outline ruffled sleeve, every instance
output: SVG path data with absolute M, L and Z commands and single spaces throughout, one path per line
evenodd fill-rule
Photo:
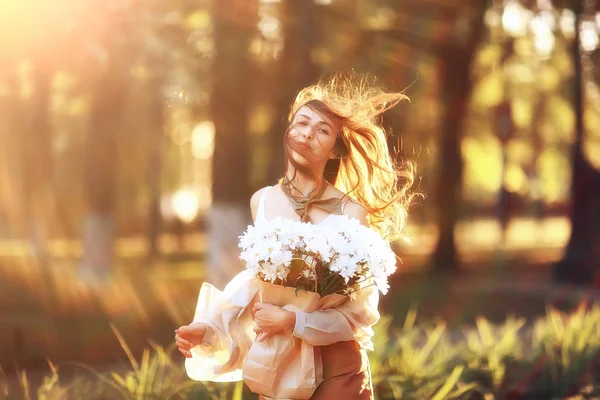
M 242 379 L 242 369 L 245 358 L 256 336 L 252 328 L 251 308 L 256 300 L 258 292 L 257 278 L 251 270 L 244 270 L 235 277 L 225 288 L 222 292 L 206 282 L 201 287 L 194 318 L 192 323 L 202 323 L 208 326 L 202 345 L 191 348 L 192 357 L 185 360 L 185 368 L 189 378 L 200 381 L 238 381 Z
M 335 308 L 306 313 L 296 310 L 296 321 L 293 336 L 303 339 L 314 346 L 326 346 L 337 342 L 355 340 L 366 350 L 373 350 L 372 337 L 374 333 L 372 327 L 381 318 L 378 311 L 379 293 L 375 285 L 371 285 L 356 291 L 356 299 L 346 301 Z

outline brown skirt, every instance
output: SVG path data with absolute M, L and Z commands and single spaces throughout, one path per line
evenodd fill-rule
M 365 350 L 360 348 L 359 344 L 355 341 L 347 341 L 345 342 L 338 342 L 331 345 L 318 347 L 316 350 L 321 352 L 323 367 L 323 380 L 309 400 L 328 400 L 332 399 L 355 400 L 374 400 L 369 363 L 367 355 Z M 265 399 L 260 395 L 261 400 Z

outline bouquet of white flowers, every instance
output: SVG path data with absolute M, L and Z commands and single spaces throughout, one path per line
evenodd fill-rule
M 239 246 L 242 250 L 240 258 L 246 262 L 246 267 L 255 270 L 258 277 L 263 281 L 316 293 L 323 297 L 333 293 L 349 295 L 351 299 L 358 290 L 371 278 L 382 293 L 386 294 L 389 287 L 387 277 L 396 271 L 396 257 L 389 244 L 374 231 L 362 225 L 355 219 L 344 216 L 338 216 L 345 219 L 344 223 L 336 226 L 316 225 L 278 218 L 257 226 L 249 226 L 247 230 L 240 238 Z
M 345 220 L 336 226 L 317 225 L 285 219 L 276 219 L 252 226 L 240 237 L 241 258 L 258 278 L 260 301 L 294 311 L 310 312 L 334 308 L 356 297 L 356 292 L 370 285 L 376 285 L 384 295 L 388 289 L 387 277 L 396 270 L 396 257 L 387 242 L 374 231 L 362 225 L 355 219 L 339 216 Z M 243 369 L 243 379 L 250 389 L 268 399 L 281 398 L 309 399 L 322 379 L 322 368 L 312 346 L 304 341 L 286 334 L 276 334 L 251 345 Z

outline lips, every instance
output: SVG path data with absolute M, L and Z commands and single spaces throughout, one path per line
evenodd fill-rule
M 306 142 L 297 141 L 293 142 L 299 147 L 301 148 L 308 149 L 308 150 L 312 149 L 310 145 Z

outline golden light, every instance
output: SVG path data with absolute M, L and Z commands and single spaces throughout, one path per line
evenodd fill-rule
M 530 25 L 532 31 L 534 35 L 534 46 L 537 53 L 542 57 L 548 57 L 552 52 L 554 48 L 555 42 L 554 33 L 553 35 L 551 23 L 546 20 L 540 15 L 533 18 Z
M 581 39 L 581 46 L 584 51 L 590 52 L 596 49 L 599 43 L 598 33 L 597 31 L 596 24 L 592 21 L 583 21 L 581 24 L 581 33 L 580 31 Z
M 367 24 L 371 29 L 380 30 L 384 30 L 390 28 L 393 24 L 395 20 L 396 16 L 396 12 L 392 8 L 388 7 L 382 7 L 378 8 L 374 15 L 370 16 L 367 20 Z
M 547 203 L 552 203 L 560 201 L 564 201 L 568 198 L 569 192 L 568 190 L 571 177 L 571 167 L 568 159 L 562 154 L 560 150 L 555 147 L 547 147 L 541 153 L 538 159 L 536 168 L 539 173 L 540 180 L 539 182 L 543 200 Z
M 522 168 L 516 164 L 512 163 L 508 165 L 506 173 L 504 179 L 504 184 L 507 189 L 511 192 L 515 193 L 526 194 L 528 190 L 529 186 L 528 178 Z
M 214 151 L 215 131 L 214 125 L 212 121 L 205 121 L 198 124 L 193 130 L 191 135 L 192 153 L 196 159 L 206 160 L 212 157 Z
M 516 37 L 524 36 L 527 32 L 529 21 L 531 19 L 532 13 L 520 4 L 520 2 L 516 0 L 508 0 L 505 5 L 503 14 L 502 15 L 502 25 L 505 31 L 510 35 Z
M 568 9 L 564 9 L 561 13 L 559 20 L 559 24 L 561 31 L 565 37 L 569 38 L 573 38 L 575 35 L 575 21 L 576 23 L 575 15 L 572 11 Z
M 197 195 L 190 189 L 182 188 L 174 193 L 171 201 L 172 203 L 172 208 L 175 214 L 178 218 L 184 222 L 191 222 L 197 217 L 199 209 L 199 200 Z
M 533 116 L 533 106 L 532 102 L 525 98 L 515 98 L 511 101 L 511 105 L 512 117 L 514 122 L 517 128 L 525 129 L 531 125 Z
M 538 15 L 538 16 L 552 31 L 557 28 L 556 27 L 557 23 L 557 19 L 553 11 L 547 10 L 542 10 Z
M 500 14 L 496 9 L 492 8 L 490 8 L 485 12 L 484 17 L 484 21 L 486 25 L 490 27 L 495 28 L 501 25 L 502 21 L 502 18 Z
M 280 24 L 278 19 L 272 16 L 264 15 L 260 21 L 258 27 L 263 36 L 268 39 L 277 39 L 280 35 Z
M 200 187 L 198 193 L 199 191 L 198 200 L 198 208 L 203 211 L 206 211 L 212 204 L 212 194 L 210 185 L 207 184 Z
M 501 144 L 496 136 L 489 133 L 476 138 L 470 136 L 466 136 L 461 143 L 461 151 L 465 160 L 465 183 L 464 192 L 467 197 L 474 198 L 481 198 L 487 195 L 491 199 L 500 186 L 502 178 L 502 155 Z

